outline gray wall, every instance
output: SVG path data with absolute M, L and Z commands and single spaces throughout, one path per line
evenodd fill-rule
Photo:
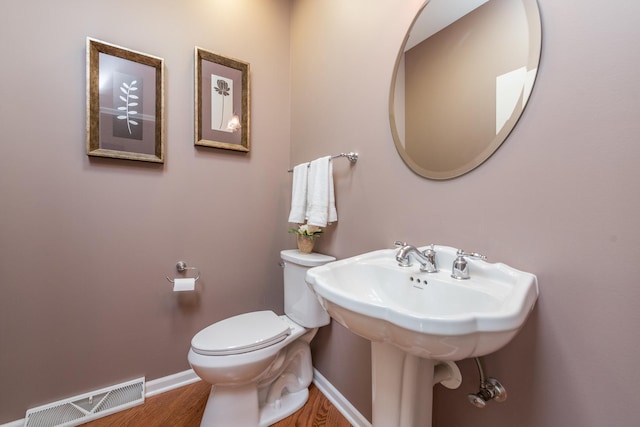
M 27 408 L 145 375 L 150 380 L 188 369 L 187 353 L 192 336 L 202 327 L 235 313 L 267 308 L 282 312 L 282 284 L 278 250 L 295 245 L 287 230 L 290 102 L 289 41 L 290 3 L 286 0 L 215 0 L 163 1 L 3 0 L 0 16 L 0 138 L 2 150 L 0 158 L 0 424 L 24 417 Z M 88 158 L 85 152 L 85 36 L 89 36 L 166 59 L 166 162 L 163 166 L 119 160 Z M 251 63 L 252 149 L 249 155 L 193 146 L 193 59 L 195 46 Z M 164 276 L 173 276 L 178 259 L 201 269 L 199 298 L 175 295 Z
M 465 393 L 477 390 L 477 374 L 472 360 L 461 362 L 464 380 L 459 392 L 436 387 L 435 426 L 601 427 L 638 425 L 637 386 L 640 381 L 638 365 L 640 288 L 637 284 L 640 234 L 639 166 L 640 102 L 638 78 L 640 33 L 637 23 L 640 5 L 629 1 L 595 2 L 539 0 L 543 29 L 543 48 L 539 76 L 526 112 L 505 144 L 483 166 L 458 179 L 442 182 L 428 181 L 413 174 L 397 155 L 390 133 L 387 111 L 388 87 L 398 47 L 413 16 L 423 1 L 297 0 L 293 12 L 292 163 L 328 153 L 357 149 L 362 156 L 355 167 L 337 165 L 336 192 L 340 220 L 320 241 L 318 250 L 344 257 L 390 245 L 396 239 L 422 244 L 434 242 L 484 253 L 492 259 L 538 274 L 541 292 L 537 308 L 522 332 L 510 345 L 485 359 L 487 371 L 507 385 L 510 398 L 481 412 L 467 403 Z M 369 411 L 368 345 L 335 325 L 322 331 L 316 344 L 316 362 L 321 371 L 364 412 Z

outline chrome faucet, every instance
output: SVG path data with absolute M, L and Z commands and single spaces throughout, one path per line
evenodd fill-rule
M 427 249 L 422 252 L 412 245 L 409 245 L 405 242 L 396 241 L 395 246 L 399 249 L 396 255 L 396 260 L 398 261 L 398 265 L 405 267 L 411 266 L 412 264 L 411 257 L 415 258 L 420 264 L 420 271 L 424 272 L 433 273 L 438 271 L 435 257 L 436 255 L 433 244 Z
M 452 270 L 451 277 L 455 279 L 465 280 L 470 278 L 468 264 L 465 257 L 469 257 L 484 260 L 488 259 L 485 256 L 478 253 L 466 253 L 462 250 L 460 248 L 457 252 L 457 256 L 454 261 L 452 266 Z

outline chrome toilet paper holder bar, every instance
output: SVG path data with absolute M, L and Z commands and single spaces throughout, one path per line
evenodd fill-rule
M 176 264 L 176 268 L 178 272 L 182 273 L 186 271 L 187 270 L 193 270 L 197 271 L 197 273 L 194 279 L 194 282 L 198 282 L 197 281 L 200 277 L 200 271 L 198 268 L 194 267 L 188 267 L 186 263 L 184 261 L 180 261 Z M 167 276 L 166 279 L 171 283 L 175 283 L 173 278 L 172 279 Z

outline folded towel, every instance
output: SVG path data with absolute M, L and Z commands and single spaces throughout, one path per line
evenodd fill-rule
M 317 226 L 324 227 L 331 222 L 337 221 L 337 213 L 335 207 L 335 198 L 333 185 L 332 166 L 330 156 L 326 156 L 315 160 L 310 163 L 308 175 L 307 194 L 307 206 L 306 215 L 308 224 Z
M 307 202 L 307 189 L 308 177 L 309 163 L 303 163 L 294 167 L 293 172 L 292 197 L 291 202 L 291 208 L 288 221 L 294 223 L 304 223 L 306 218 Z
M 337 212 L 335 204 L 335 197 L 333 175 L 333 163 L 331 159 L 329 161 L 329 168 L 328 172 L 329 180 L 329 199 L 328 210 L 329 208 L 328 217 L 328 223 L 332 223 L 337 221 L 338 217 L 337 216 Z

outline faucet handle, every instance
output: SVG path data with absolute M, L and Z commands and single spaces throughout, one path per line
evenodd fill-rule
M 402 267 L 408 267 L 412 265 L 411 258 L 406 254 L 402 254 L 406 247 L 408 250 L 408 246 L 407 242 L 395 241 L 394 245 L 398 251 L 396 255 L 396 260 L 398 261 L 398 265 Z
M 476 252 L 468 253 L 464 252 L 461 248 L 457 252 L 457 256 L 460 257 L 460 256 L 473 258 L 487 261 L 487 257 L 481 254 Z
M 470 278 L 468 265 L 465 257 L 467 257 L 484 260 L 488 258 L 482 254 L 476 253 L 465 253 L 461 248 L 457 252 L 457 256 L 453 263 L 452 268 L 452 272 L 451 277 L 455 279 L 461 280 L 465 280 Z

